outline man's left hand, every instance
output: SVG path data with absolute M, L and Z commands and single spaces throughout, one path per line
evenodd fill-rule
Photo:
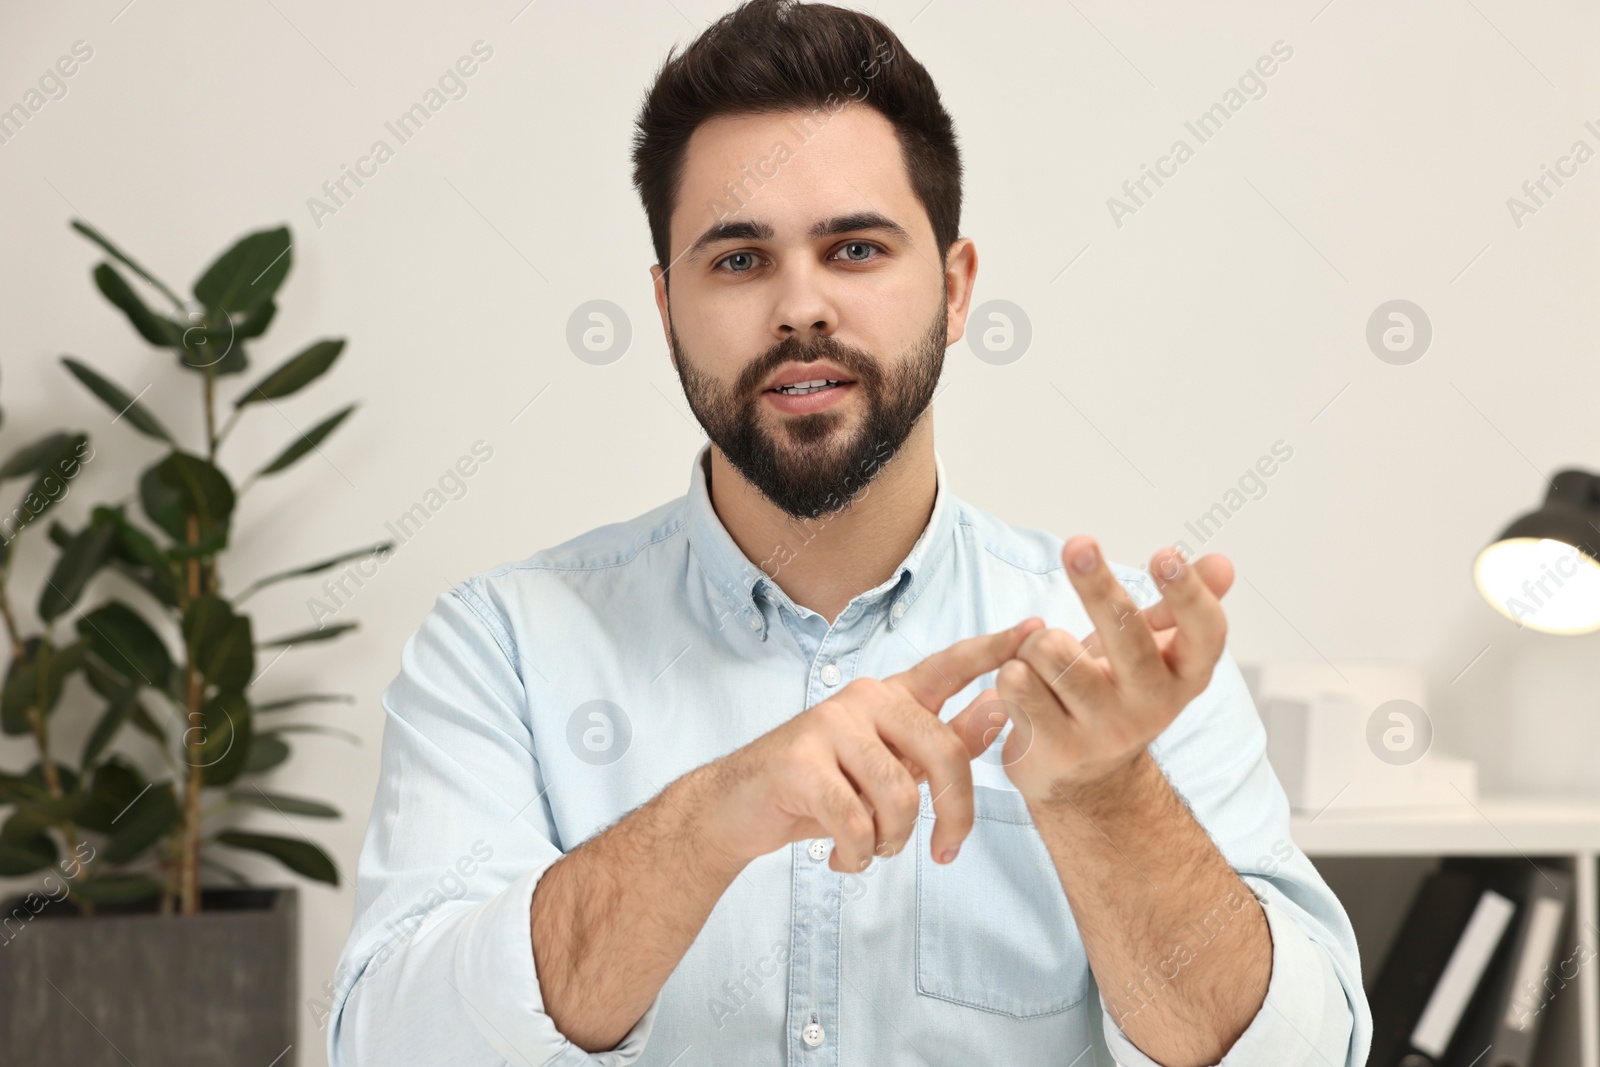
M 1078 536 L 1065 542 L 1061 558 L 1096 630 L 1081 643 L 1065 630 L 1044 627 L 1029 634 L 1014 657 L 1001 666 L 993 693 L 999 703 L 977 701 L 989 722 L 972 721 L 963 727 L 996 730 L 1010 717 L 1014 726 L 1001 752 L 1007 775 L 1031 805 L 1071 799 L 1129 769 L 1148 746 L 1207 685 L 1224 647 L 1227 625 L 1219 598 L 1232 585 L 1233 565 L 1214 553 L 1191 563 L 1173 548 L 1155 553 L 1150 568 L 1164 599 L 1141 612 L 1106 563 L 1092 537 Z

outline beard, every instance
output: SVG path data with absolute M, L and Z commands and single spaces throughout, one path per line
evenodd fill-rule
M 707 434 L 744 478 L 775 506 L 796 519 L 811 520 L 843 510 L 899 451 L 930 403 L 941 374 L 947 342 L 946 312 L 942 302 L 932 324 L 894 371 L 886 371 L 872 354 L 821 334 L 805 344 L 792 335 L 746 366 L 732 385 L 727 387 L 697 368 L 682 347 L 669 317 L 669 338 L 688 405 Z M 788 362 L 808 363 L 827 358 L 853 376 L 868 410 L 855 429 L 841 436 L 840 430 L 850 418 L 840 403 L 827 410 L 800 415 L 771 415 L 781 423 L 775 432 L 766 428 L 762 385 L 778 367 Z

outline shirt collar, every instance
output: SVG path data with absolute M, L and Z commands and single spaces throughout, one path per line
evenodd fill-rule
M 689 489 L 685 499 L 687 532 L 690 546 L 719 602 L 718 615 L 730 614 L 765 640 L 766 618 L 755 599 L 758 593 L 791 610 L 799 610 L 766 571 L 776 573 L 784 558 L 782 547 L 773 559 L 760 561 L 767 570 L 749 560 L 730 536 L 711 504 L 707 474 L 711 445 L 709 441 L 700 448 L 693 461 Z M 894 629 L 930 582 L 949 554 L 955 531 L 958 504 L 951 495 L 942 461 L 935 449 L 936 495 L 930 518 L 921 535 L 890 578 L 862 596 L 869 602 L 888 595 L 888 626 Z M 787 551 L 802 551 L 804 547 L 789 545 Z

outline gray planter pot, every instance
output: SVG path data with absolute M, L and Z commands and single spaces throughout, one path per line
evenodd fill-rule
M 296 889 L 207 889 L 202 892 L 202 913 L 193 917 L 159 916 L 150 901 L 141 915 L 102 905 L 93 918 L 79 917 L 68 902 L 50 902 L 11 900 L 0 915 L 0 1061 L 82 1067 L 251 1065 L 255 1067 L 296 1067 L 296 1002 L 298 998 L 298 897 Z

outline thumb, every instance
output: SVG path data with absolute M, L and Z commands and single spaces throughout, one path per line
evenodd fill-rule
M 991 687 L 983 691 L 965 708 L 947 723 L 966 744 L 969 759 L 975 759 L 988 749 L 1003 729 L 1010 717 L 1005 703 L 999 696 L 997 689 Z

